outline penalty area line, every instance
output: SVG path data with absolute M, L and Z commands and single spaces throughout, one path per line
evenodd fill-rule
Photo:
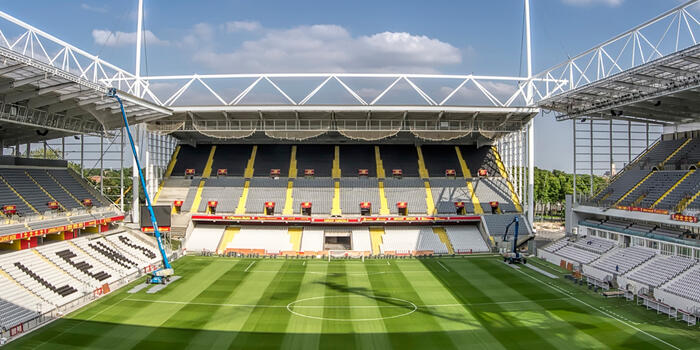
M 437 264 L 439 264 L 445 271 L 449 272 L 449 269 L 443 264 L 438 260 L 436 260 Z
M 248 265 L 248 266 L 244 271 L 244 272 L 248 272 L 248 271 L 250 268 L 251 267 L 255 264 L 256 261 L 252 261 L 250 265 Z
M 570 296 L 571 299 L 575 300 L 580 303 L 609 317 L 623 324 L 660 342 L 672 348 L 677 350 L 681 350 L 680 348 L 653 335 L 633 325 L 632 324 L 617 317 L 608 312 L 594 306 L 580 299 L 573 296 Z M 560 293 L 565 295 L 569 295 L 565 290 L 559 287 L 552 285 L 548 284 L 537 278 L 518 269 L 519 270 L 514 270 L 526 276 Z

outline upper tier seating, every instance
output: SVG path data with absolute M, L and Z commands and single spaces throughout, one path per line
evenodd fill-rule
M 459 146 L 463 158 L 470 171 L 472 177 L 478 177 L 478 169 L 486 169 L 488 177 L 499 177 L 501 176 L 492 150 L 490 146 L 485 146 L 477 148 L 476 146 Z
M 246 165 L 251 155 L 252 149 L 252 145 L 218 145 L 213 159 L 211 176 L 216 176 L 218 169 L 227 169 L 228 176 L 238 176 L 240 177 L 244 176 Z
M 687 169 L 688 166 L 696 164 L 700 161 L 700 138 L 693 138 L 689 143 L 666 162 L 664 169 L 670 170 L 674 170 Z
M 277 254 L 282 251 L 291 251 L 293 247 L 286 227 L 247 226 L 243 226 L 230 243 L 228 243 L 227 248 L 234 249 L 263 249 L 269 254 Z
M 485 215 L 482 217 L 483 223 L 487 226 L 489 234 L 496 237 L 503 235 L 508 224 L 512 222 L 515 215 L 513 214 L 503 214 L 499 215 Z M 532 234 L 529 225 L 524 217 L 520 214 L 519 223 L 519 236 L 526 236 Z M 509 236 L 512 236 L 514 233 L 514 224 L 509 231 Z
M 39 214 L 30 208 L 15 192 L 2 181 L 0 181 L 0 207 L 7 205 L 16 205 L 17 215 L 22 216 L 31 216 Z
M 455 202 L 464 202 L 466 212 L 470 213 L 474 213 L 474 208 L 468 188 L 464 179 L 459 178 L 455 179 L 430 179 L 431 190 L 436 209 L 438 214 L 456 214 Z
M 358 176 L 358 169 L 367 169 L 369 173 L 368 177 L 376 177 L 376 163 L 374 146 L 368 145 L 342 145 L 339 150 L 340 154 L 340 161 L 341 177 L 349 177 Z
M 248 196 L 246 202 L 246 213 L 264 213 L 264 204 L 268 201 L 276 202 L 276 212 L 281 212 L 281 210 L 284 206 L 286 195 L 286 191 L 288 183 L 288 178 L 283 178 L 275 179 L 267 177 L 263 177 L 259 178 L 253 178 L 250 180 Z
M 331 211 L 334 193 L 334 182 L 332 178 L 327 177 L 325 178 L 298 178 L 294 180 L 293 195 L 293 209 L 295 214 L 301 214 L 301 202 L 312 202 L 312 214 L 318 214 L 329 215 Z
M 632 280 L 646 284 L 653 287 L 657 287 L 670 280 L 696 263 L 695 259 L 692 259 L 680 256 L 669 256 L 665 257 L 658 257 L 653 259 L 628 275 L 628 277 Z
M 700 302 L 700 265 L 693 267 L 690 271 L 683 274 L 671 282 L 662 289 L 668 292 L 686 298 L 699 302 Z
M 340 191 L 341 210 L 344 215 L 356 215 L 360 214 L 360 208 L 359 204 L 362 202 L 370 202 L 372 205 L 372 210 L 374 214 L 379 213 L 380 201 L 378 186 L 378 179 L 374 178 L 340 178 Z
M 404 177 L 419 177 L 418 164 L 418 156 L 416 147 L 412 145 L 382 145 L 380 148 L 380 152 L 386 175 L 388 177 L 392 176 L 392 169 L 401 169 Z
M 86 188 L 84 184 L 74 177 L 72 170 L 64 169 L 47 169 L 47 172 L 54 178 L 70 193 L 79 200 L 90 199 L 92 202 L 93 207 L 105 206 L 109 205 L 107 199 L 95 196 Z
M 180 145 L 180 149 L 178 153 L 176 162 L 173 168 L 172 176 L 184 176 L 185 170 L 188 169 L 195 169 L 195 173 L 197 176 L 201 176 L 203 172 L 209 156 L 212 146 L 206 145 L 195 147 L 184 145 Z
M 43 213 L 50 210 L 47 203 L 53 200 L 41 189 L 41 188 L 28 177 L 24 169 L 16 168 L 0 168 L 0 175 L 33 207 L 41 213 Z
M 380 245 L 381 252 L 385 253 L 389 251 L 393 251 L 397 254 L 409 254 L 416 250 L 417 241 L 420 232 L 420 228 L 408 227 L 385 227 L 385 233 L 382 237 L 382 242 Z
M 649 174 L 650 170 L 644 170 L 631 168 L 626 170 L 618 176 L 618 178 L 611 183 L 608 187 L 601 191 L 598 195 L 593 198 L 595 200 L 602 200 L 605 198 L 606 203 L 610 203 L 611 204 L 616 202 L 628 191 L 645 177 Z
M 59 184 L 52 178 L 48 174 L 45 169 L 27 169 L 27 171 L 32 178 L 55 199 L 64 207 L 68 210 L 77 209 L 82 209 L 83 205 L 79 201 L 79 199 L 75 198 L 69 193 L 59 186 Z
M 430 177 L 445 177 L 445 169 L 455 169 L 457 178 L 463 178 L 462 170 L 457 155 L 456 151 L 454 146 L 442 145 L 422 145 L 421 150 L 423 155 L 425 166 L 429 173 Z
M 171 178 L 163 179 L 163 184 L 158 196 L 158 199 L 155 205 L 172 205 L 173 202 L 177 200 L 185 200 L 194 180 L 178 177 Z M 194 196 L 194 192 L 191 200 L 190 198 L 190 203 Z M 188 204 L 188 211 L 191 204 Z M 187 203 L 183 203 L 184 207 Z
M 419 232 L 416 250 L 427 250 L 432 251 L 436 254 L 447 254 L 448 250 L 444 243 L 440 239 L 438 235 L 434 233 L 431 227 L 421 227 Z
M 211 200 L 219 202 L 215 211 L 222 213 L 233 213 L 236 209 L 243 190 L 245 180 L 240 177 L 213 177 L 205 180 L 205 184 L 201 196 L 201 201 L 197 212 L 205 212 L 207 208 L 207 202 Z
M 316 177 L 331 177 L 332 173 L 334 154 L 334 146 L 330 145 L 297 145 L 296 158 L 297 162 L 298 176 L 304 176 L 304 169 L 314 169 Z
M 700 171 L 695 171 L 676 187 L 657 204 L 655 208 L 671 210 L 683 199 L 687 197 L 691 197 L 700 190 Z
M 682 177 L 687 173 L 684 171 L 655 171 L 642 183 L 636 188 L 623 200 L 618 204 L 625 206 L 629 206 L 638 201 L 638 206 L 650 208 L 652 204 Z M 644 195 L 644 199 L 640 202 L 637 200 Z
M 446 226 L 447 234 L 455 252 L 456 253 L 489 252 L 489 249 L 480 232 L 478 226 L 474 225 L 467 225 L 463 226 Z
M 624 248 L 613 252 L 609 255 L 603 257 L 592 264 L 591 266 L 595 267 L 607 272 L 612 273 L 624 274 L 655 256 L 655 251 L 640 247 L 630 247 L 628 248 Z
M 287 176 L 289 172 L 289 168 L 291 155 L 291 145 L 278 145 L 270 144 L 268 145 L 260 145 L 257 149 L 254 165 L 254 176 L 269 177 L 271 169 L 280 169 L 281 176 Z M 303 168 L 296 167 L 303 176 Z
M 659 141 L 649 152 L 639 159 L 636 163 L 632 164 L 632 168 L 651 170 L 652 167 L 656 166 L 667 158 L 681 145 L 685 142 L 685 139 L 676 139 L 672 140 Z
M 387 178 L 384 181 L 385 196 L 387 200 L 390 212 L 394 215 L 398 215 L 398 210 L 396 206 L 396 202 L 408 202 L 408 214 L 426 214 L 427 210 L 426 195 L 424 181 L 419 178 L 405 178 L 401 179 Z

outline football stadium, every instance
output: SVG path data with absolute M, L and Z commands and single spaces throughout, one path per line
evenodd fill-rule
M 526 69 L 518 75 L 369 72 L 279 72 L 278 67 L 263 67 L 261 73 L 149 74 L 142 66 L 146 45 L 158 46 L 158 39 L 145 26 L 143 0 L 134 1 L 134 39 L 116 50 L 136 57 L 133 73 L 105 60 L 106 52 L 88 52 L 0 8 L 0 347 L 10 349 L 427 349 L 438 348 L 505 349 L 559 348 L 700 349 L 700 0 L 674 3 L 653 17 L 635 19 L 636 27 L 596 39 L 600 44 L 537 73 L 532 69 L 531 0 L 513 1 L 522 21 L 521 61 Z M 536 138 L 553 138 L 535 127 L 535 118 L 546 118 L 568 127 L 571 150 L 556 153 L 573 168 L 558 220 L 542 214 L 542 185 L 536 185 L 535 159 L 553 154 L 534 146 Z M 256 22 L 235 22 L 226 31 L 257 30 Z M 558 232 L 547 231 L 545 221 L 557 221 Z

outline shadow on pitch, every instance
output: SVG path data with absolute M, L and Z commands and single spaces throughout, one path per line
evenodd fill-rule
M 387 304 L 411 311 L 415 308 L 404 303 L 391 299 L 386 298 L 392 298 L 391 294 L 383 293 L 376 293 L 364 287 L 353 287 L 329 281 L 318 281 L 314 283 L 323 285 L 331 289 L 336 291 L 360 296 L 377 301 L 377 302 Z M 472 325 L 474 325 L 463 318 L 459 318 L 433 310 L 432 311 L 424 307 L 418 306 L 418 308 L 414 311 L 417 312 L 455 322 Z

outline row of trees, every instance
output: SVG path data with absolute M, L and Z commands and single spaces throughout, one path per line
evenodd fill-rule
M 564 216 L 562 210 L 566 194 L 573 194 L 574 183 L 572 174 L 557 170 L 550 171 L 543 169 L 535 168 L 534 181 L 535 201 L 537 214 L 542 215 L 559 215 Z M 576 181 L 576 185 L 577 193 L 584 194 L 590 193 L 591 179 L 590 175 L 577 174 Z M 608 178 L 593 175 L 593 191 L 596 193 L 607 185 Z

